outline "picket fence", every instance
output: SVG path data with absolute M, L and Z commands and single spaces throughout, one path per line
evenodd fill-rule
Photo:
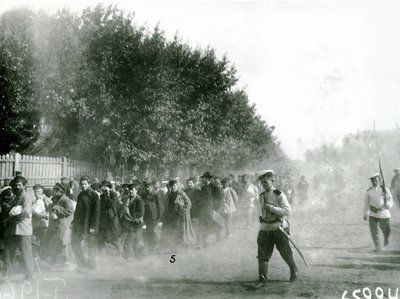
M 60 181 L 61 177 L 65 177 L 70 178 L 71 176 L 78 177 L 84 174 L 93 177 L 105 178 L 106 174 L 106 170 L 101 165 L 97 165 L 89 162 L 72 160 L 65 157 L 48 157 L 40 156 L 22 155 L 18 153 L 13 153 L 5 155 L 0 155 L 0 185 L 4 185 L 4 180 L 10 180 L 14 178 L 16 172 L 20 172 L 28 181 L 28 186 L 32 186 L 38 184 L 49 187 Z

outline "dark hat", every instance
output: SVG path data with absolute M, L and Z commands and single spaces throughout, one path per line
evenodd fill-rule
M 152 186 L 152 183 L 148 181 L 144 181 L 143 184 L 144 187 Z
M 90 186 L 92 190 L 100 192 L 101 191 L 100 186 L 98 183 L 92 183 Z
M 13 180 L 13 183 L 20 182 L 22 182 L 23 185 L 26 185 L 27 183 L 27 182 L 26 178 L 21 175 L 17 175 Z
M 59 189 L 64 192 L 65 192 L 65 188 L 63 184 L 57 182 L 53 188 L 54 189 Z
M 169 186 L 171 187 L 176 184 L 178 184 L 178 181 L 176 180 L 170 180 L 168 183 Z
M 111 189 L 112 189 L 112 185 L 110 181 L 105 180 L 101 183 L 101 187 L 105 186 Z
M 263 170 L 265 171 L 261 171 L 258 175 L 257 178 L 260 180 L 266 177 L 270 177 L 273 176 L 274 172 L 273 174 L 273 170 Z
M 136 181 L 130 184 L 127 184 L 128 189 L 130 190 L 134 189 L 138 189 L 139 185 L 140 187 L 140 183 L 138 183 L 138 181 Z
M 89 176 L 85 175 L 84 175 L 80 178 L 80 182 L 86 180 L 89 184 L 91 181 L 91 180 Z
M 223 184 L 225 184 L 229 182 L 230 180 L 231 182 L 231 178 L 230 177 L 226 177 L 222 179 L 221 182 Z
M 52 190 L 49 188 L 45 188 L 43 192 L 47 197 L 51 197 L 52 195 Z
M 120 186 L 123 188 L 128 188 L 129 184 L 127 183 L 122 183 Z
M 44 190 L 44 187 L 40 184 L 36 184 L 33 186 L 33 190 L 35 191 L 40 189 Z
M 10 194 L 12 194 L 12 188 L 10 187 L 12 186 L 7 186 L 3 188 L 2 188 L 0 192 L 0 194 L 3 194 L 3 192 L 7 193 L 5 192 L 11 192 Z M 8 190 L 10 191 L 7 191 Z
M 138 186 L 142 185 L 142 182 L 140 180 L 136 179 L 135 178 L 132 182 L 132 184 L 136 185 L 134 186 Z
M 211 172 L 206 171 L 206 173 L 205 171 L 201 177 L 202 178 L 212 178 L 213 176 L 209 173 Z

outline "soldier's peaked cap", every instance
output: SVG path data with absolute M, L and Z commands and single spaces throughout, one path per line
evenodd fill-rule
M 260 180 L 265 177 L 268 177 L 273 175 L 274 174 L 273 170 L 269 170 L 271 169 L 267 170 L 264 170 L 259 173 L 257 177 Z
M 368 178 L 371 179 L 372 179 L 376 177 L 380 177 L 380 174 L 377 172 L 373 174 Z

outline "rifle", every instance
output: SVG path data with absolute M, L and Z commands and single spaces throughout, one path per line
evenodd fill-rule
M 387 195 L 385 182 L 381 165 L 381 162 L 379 152 L 378 153 L 378 161 L 380 174 L 382 182 L 381 186 L 384 199 L 384 205 L 386 208 L 387 204 Z

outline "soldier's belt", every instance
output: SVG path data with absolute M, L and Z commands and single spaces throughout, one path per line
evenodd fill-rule
M 375 213 L 381 212 L 382 211 L 386 209 L 387 208 L 383 208 L 379 209 L 371 205 L 369 206 L 369 210 Z
M 281 222 L 281 219 L 276 219 L 271 221 L 267 221 L 260 216 L 259 219 L 260 223 L 264 223 L 271 224 L 279 222 Z

